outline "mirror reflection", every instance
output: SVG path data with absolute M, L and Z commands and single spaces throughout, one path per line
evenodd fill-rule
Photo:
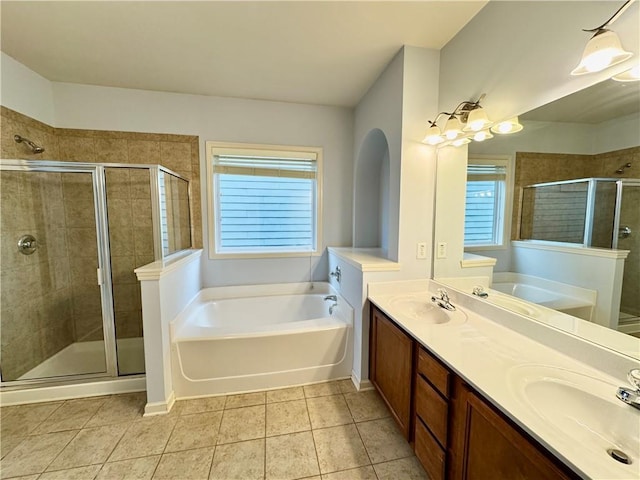
M 497 294 L 486 299 L 504 307 L 535 318 L 551 309 L 640 338 L 640 181 L 640 83 L 622 83 L 608 80 L 519 116 L 525 130 L 516 134 L 469 145 L 465 218 L 465 253 L 495 258 L 491 288 Z M 558 316 L 554 321 L 572 322 Z M 583 328 L 571 325 L 574 332 Z
M 189 205 L 189 184 L 187 180 L 181 178 L 161 170 L 159 180 L 162 241 L 163 252 L 165 256 L 184 249 L 191 248 L 191 229 Z

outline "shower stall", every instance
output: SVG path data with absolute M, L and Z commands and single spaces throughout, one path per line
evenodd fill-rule
M 28 388 L 33 386 L 74 384 L 78 381 L 108 379 L 145 373 L 140 288 L 133 269 L 192 246 L 189 202 L 189 182 L 179 175 L 159 165 L 92 163 L 20 160 L 0 160 L 0 372 L 2 389 Z
M 640 179 L 592 178 L 585 178 L 572 180 L 544 183 L 523 187 L 520 234 L 520 238 L 575 243 L 590 247 L 626 250 L 630 251 L 625 261 L 619 321 L 619 330 L 629 333 L 640 332 L 640 246 Z

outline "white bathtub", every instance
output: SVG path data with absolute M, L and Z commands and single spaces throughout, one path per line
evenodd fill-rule
M 275 388 L 349 377 L 352 369 L 352 338 L 353 308 L 326 283 L 314 283 L 312 289 L 306 284 L 296 284 L 211 288 L 202 290 L 181 314 L 171 322 L 173 384 L 176 397 L 181 398 Z M 329 308 L 334 302 L 323 298 L 328 295 L 337 295 L 337 306 L 330 315 Z
M 492 289 L 529 302 L 578 317 L 588 321 L 591 321 L 596 300 L 597 292 L 579 287 L 528 275 L 510 272 L 496 272 L 493 277 Z

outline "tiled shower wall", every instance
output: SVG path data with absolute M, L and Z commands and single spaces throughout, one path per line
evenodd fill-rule
M 94 294 L 97 265 L 87 261 L 88 256 L 95 258 L 95 240 L 85 238 L 89 227 L 77 225 L 73 231 L 60 226 L 55 235 L 47 235 L 47 243 L 58 242 L 66 260 L 34 254 L 29 261 L 34 262 L 40 257 L 44 276 L 69 271 L 66 287 L 55 290 L 57 297 L 55 306 L 69 313 L 66 317 L 49 308 L 36 308 L 31 319 L 27 319 L 24 312 L 18 312 L 19 321 L 5 315 L 5 298 L 20 298 L 4 275 L 12 275 L 14 265 L 26 276 L 28 269 L 11 257 L 15 255 L 14 240 L 3 241 L 2 274 L 2 289 L 3 309 L 1 337 L 3 376 L 8 379 L 6 370 L 10 363 L 19 361 L 24 365 L 22 357 L 40 351 L 29 363 L 35 365 L 73 341 L 98 339 L 102 337 L 102 325 Z M 195 248 L 202 247 L 198 138 L 194 136 L 54 128 L 6 108 L 0 106 L 1 158 L 141 164 L 160 164 L 175 171 L 191 181 L 191 236 Z M 127 170 L 129 178 L 124 174 L 112 174 L 108 178 L 108 196 L 111 232 L 110 240 L 114 287 L 114 303 L 118 338 L 138 336 L 142 333 L 139 286 L 132 269 L 153 260 L 153 247 L 150 232 L 150 197 L 143 198 L 148 192 L 148 170 Z M 44 154 L 31 154 L 25 145 L 16 143 L 13 139 L 15 133 L 32 140 L 45 148 Z M 71 193 L 71 181 L 64 182 L 59 175 L 61 189 L 66 187 L 71 197 L 78 197 L 71 205 L 84 207 L 88 200 L 79 193 Z M 29 333 L 28 338 L 19 349 L 6 351 L 5 345 L 9 340 L 26 337 L 19 332 Z M 5 196 L 15 201 L 17 193 L 10 189 L 2 188 L 2 203 L 10 208 L 12 200 L 5 204 Z M 38 329 L 50 337 L 45 340 L 32 338 Z M 83 241 L 83 248 L 73 248 L 68 243 L 75 240 Z M 46 352 L 31 343 L 47 344 Z M 56 203 L 47 198 L 47 208 L 54 208 Z M 45 332 L 41 322 L 50 323 L 52 327 Z M 58 205 L 58 216 L 65 207 Z M 83 312 L 74 319 L 73 312 Z M 5 222 L 5 209 L 1 214 Z
M 512 239 L 521 239 L 520 233 L 520 223 L 522 207 L 522 190 L 524 186 L 540 183 L 593 177 L 606 178 L 640 178 L 640 146 L 594 155 L 561 154 L 517 152 L 516 157 L 513 213 L 512 220 Z M 616 173 L 617 168 L 627 163 L 631 163 L 632 167 L 624 170 L 622 174 Z

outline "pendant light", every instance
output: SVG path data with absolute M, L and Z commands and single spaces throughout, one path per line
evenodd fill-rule
M 606 27 L 614 23 L 630 5 L 633 0 L 627 0 L 614 14 L 613 16 L 600 26 L 593 29 L 584 29 L 585 32 L 594 32 L 593 36 L 588 42 L 585 48 L 581 59 L 578 65 L 571 73 L 571 75 L 580 75 L 597 72 L 601 71 L 609 67 L 620 63 L 633 56 L 633 53 L 624 50 L 617 34 Z
M 483 107 L 478 106 L 478 107 L 474 109 L 469 112 L 466 125 L 463 129 L 463 131 L 468 132 L 477 132 L 487 128 L 491 125 L 491 123 Z
M 621 82 L 627 82 L 640 81 L 640 65 L 636 65 L 636 66 L 619 74 L 612 77 L 611 78 L 616 81 Z
M 494 133 L 499 134 L 506 134 L 515 133 L 520 131 L 524 128 L 519 122 L 517 116 L 504 121 L 500 122 L 492 126 L 490 130 Z
M 452 140 L 459 136 L 462 132 L 463 127 L 461 122 L 454 113 L 452 114 L 447 121 L 445 125 L 443 134 L 447 140 Z

